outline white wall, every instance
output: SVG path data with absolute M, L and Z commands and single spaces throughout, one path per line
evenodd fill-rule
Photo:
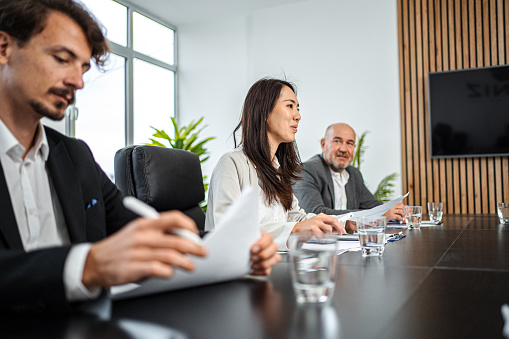
M 308 0 L 251 12 L 247 15 L 179 26 L 179 113 L 182 122 L 186 123 L 203 115 L 208 126 L 202 135 L 218 137 L 208 145 L 212 157 L 203 166 L 204 174 L 210 175 L 220 155 L 233 148 L 232 131 L 238 122 L 244 98 L 250 86 L 258 79 L 266 76 L 285 77 L 297 85 L 297 95 L 300 102 L 302 119 L 297 136 L 299 150 L 304 161 L 320 151 L 319 142 L 327 125 L 336 122 L 347 122 L 359 133 L 366 130 L 371 131 L 365 143 L 369 146 L 362 169 L 367 186 L 373 191 L 382 178 L 393 172 L 401 173 L 401 151 L 399 107 L 397 34 L 397 8 L 394 0 Z M 401 177 L 396 184 L 396 194 L 401 194 Z

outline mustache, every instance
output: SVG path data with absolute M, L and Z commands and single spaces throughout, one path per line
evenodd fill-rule
M 49 90 L 50 93 L 66 98 L 69 97 L 71 98 L 68 100 L 69 105 L 74 103 L 75 101 L 75 94 L 74 90 L 69 88 L 65 88 L 51 87 Z
M 338 151 L 336 155 L 339 156 L 343 156 L 348 158 L 348 154 L 349 153 L 345 152 Z

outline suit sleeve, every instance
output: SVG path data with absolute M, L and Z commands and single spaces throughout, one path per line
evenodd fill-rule
M 64 285 L 62 275 L 64 263 L 71 246 L 67 246 L 33 251 L 28 253 L 21 250 L 12 250 L 0 249 L 0 271 L 2 275 L 0 282 L 0 296 L 1 312 L 13 314 L 57 312 L 62 313 L 70 311 L 71 306 L 65 299 Z

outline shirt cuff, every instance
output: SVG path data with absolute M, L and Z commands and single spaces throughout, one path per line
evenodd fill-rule
M 101 288 L 94 288 L 90 290 L 85 287 L 82 282 L 82 279 L 84 267 L 91 245 L 90 243 L 81 243 L 83 244 L 74 245 L 70 250 L 65 261 L 64 268 L 64 273 L 63 275 L 66 297 L 68 301 L 79 301 L 88 300 L 96 298 L 100 295 Z

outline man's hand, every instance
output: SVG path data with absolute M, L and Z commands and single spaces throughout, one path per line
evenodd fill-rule
M 321 238 L 322 234 L 336 232 L 341 235 L 341 234 L 346 233 L 344 225 L 340 223 L 338 219 L 332 216 L 321 213 L 314 217 L 298 223 L 293 227 L 292 233 L 303 232 L 308 232 L 312 236 L 319 238 Z
M 383 215 L 387 217 L 387 221 L 394 220 L 400 221 L 401 222 L 405 222 L 404 203 L 400 202 L 397 204 Z
M 187 254 L 204 257 L 207 253 L 205 248 L 183 238 L 171 234 L 170 229 L 175 228 L 183 228 L 198 233 L 194 221 L 179 211 L 163 212 L 158 219 L 139 218 L 133 221 L 114 234 L 92 245 L 86 260 L 82 279 L 83 283 L 87 288 L 106 287 L 128 283 L 136 282 L 148 277 L 159 277 L 168 278 L 172 276 L 174 267 L 179 267 L 191 272 L 194 268 L 194 264 Z
M 348 233 L 353 233 L 357 231 L 358 230 L 357 225 L 358 224 L 354 221 L 348 220 L 345 224 L 345 228 Z
M 277 253 L 278 248 L 277 244 L 273 240 L 272 235 L 263 231 L 261 232 L 262 236 L 251 248 L 251 252 L 252 272 L 249 274 L 256 275 L 269 275 L 271 271 L 273 266 L 280 262 L 281 258 L 280 254 Z

